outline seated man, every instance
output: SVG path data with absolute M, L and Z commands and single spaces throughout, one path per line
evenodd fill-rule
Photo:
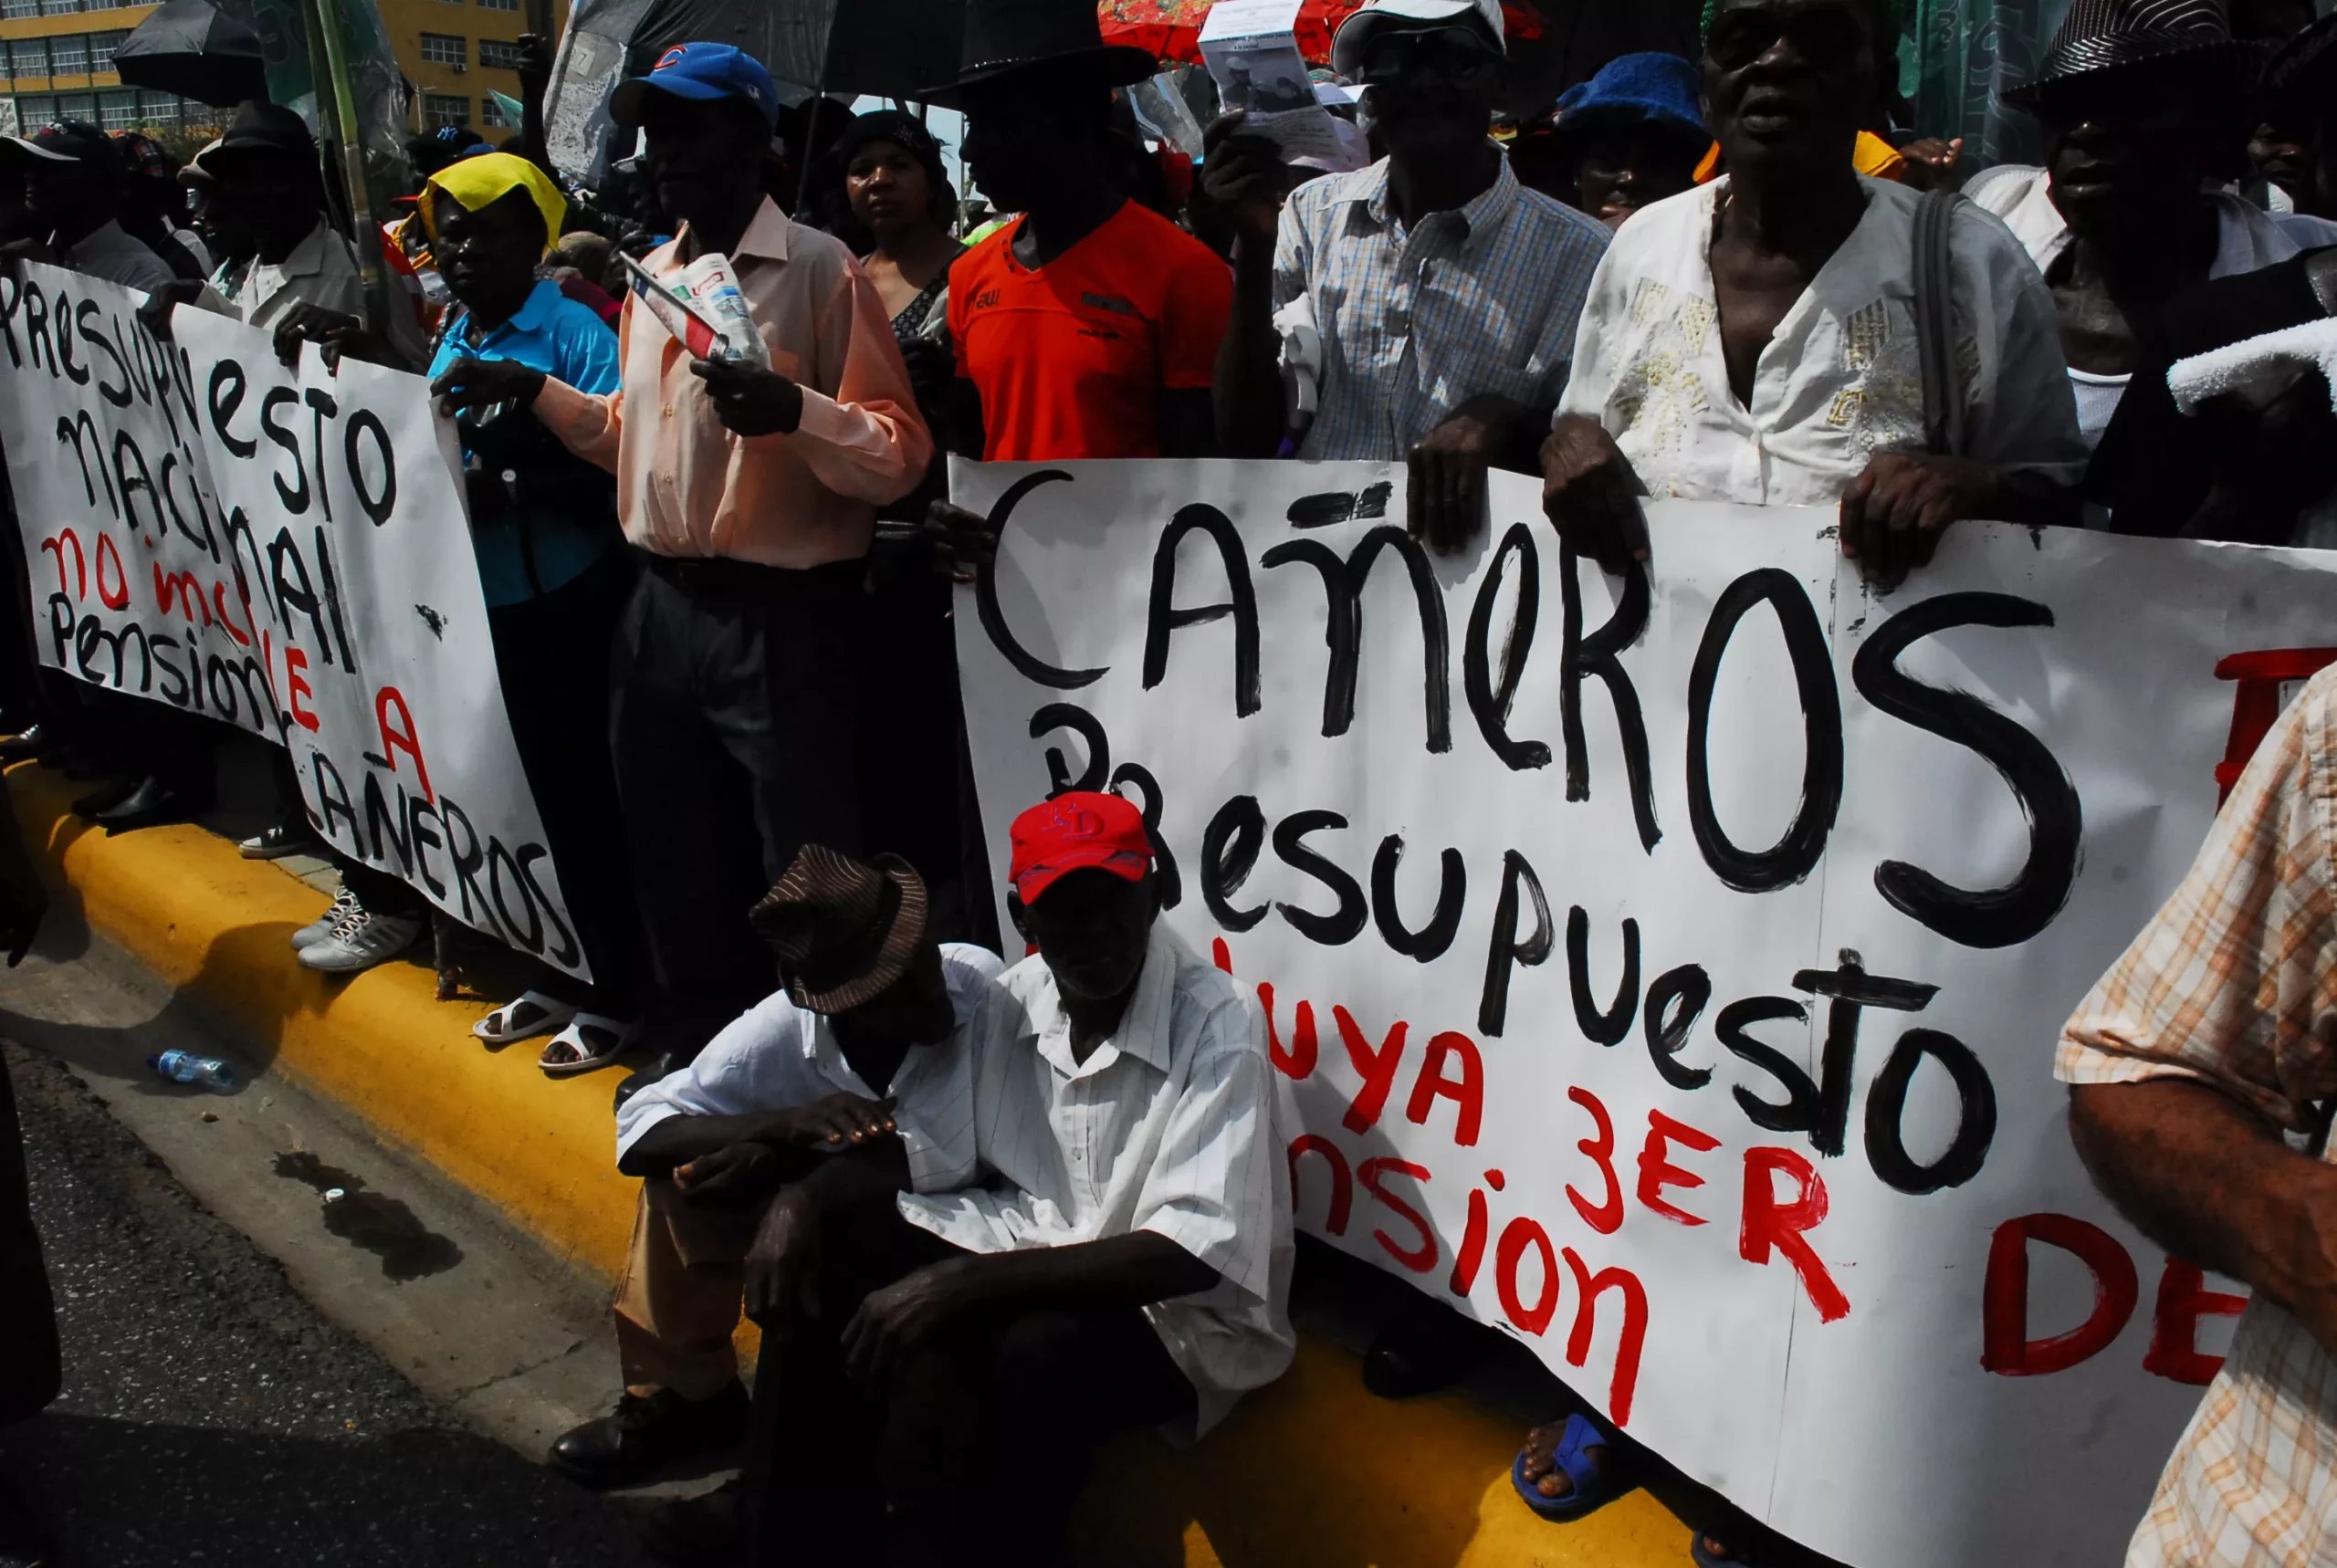
M 1001 963 L 981 947 L 936 945 L 926 933 L 926 889 L 913 869 L 885 856 L 873 867 L 813 844 L 803 849 L 750 918 L 779 957 L 783 988 L 721 1030 L 692 1064 L 628 1098 L 618 1110 L 618 1169 L 644 1179 L 633 1249 L 613 1309 L 625 1390 L 614 1413 L 561 1436 L 549 1456 L 551 1466 L 589 1487 L 628 1485 L 666 1464 L 744 1439 L 749 1413 L 731 1348 L 743 1295 L 768 1281 L 774 1193 L 805 1203 L 956 1183 L 972 1159 L 964 1103 L 971 1090 L 965 1028 Z
M 1713 183 L 1641 210 L 1614 239 L 1593 282 L 1567 387 L 1544 455 L 1546 508 L 1567 541 L 1613 572 L 1647 552 L 1639 496 L 1839 507 L 1841 548 L 1885 589 L 1928 559 L 1942 528 L 1961 517 L 2044 523 L 2074 519 L 2067 494 L 2086 464 L 2050 297 L 2033 265 L 2001 224 L 1965 204 L 1952 216 L 1948 273 L 1963 437 L 1951 453 L 1931 454 L 1917 343 L 1914 235 L 1919 192 L 1854 172 L 1851 153 L 1891 39 L 1884 0 L 1717 0 L 1702 53 L 1703 100 L 1729 172 Z
M 1136 809 L 1116 796 L 1070 792 L 1025 812 L 1012 825 L 1011 913 L 1037 952 L 1000 978 L 971 1022 L 972 1094 L 940 1136 L 948 1148 L 971 1147 L 962 1191 L 920 1192 L 824 1225 L 808 1212 L 795 1228 L 762 1324 L 787 1347 L 760 1368 L 749 1498 L 761 1502 L 754 1562 L 1041 1565 L 1050 1562 L 1096 1446 L 1111 1431 L 1152 1424 L 1194 1437 L 1288 1365 L 1295 1345 L 1285 1311 L 1293 1246 L 1278 1077 L 1266 1059 L 1263 1014 L 1247 988 L 1195 955 L 1161 924 L 1148 834 Z M 811 1207 L 789 1188 L 772 1216 Z

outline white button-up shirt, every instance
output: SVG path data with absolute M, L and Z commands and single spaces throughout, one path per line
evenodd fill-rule
M 1267 1060 L 1263 1015 L 1249 988 L 1200 959 L 1163 925 L 1156 924 L 1135 991 L 1118 1028 L 1081 1063 L 1071 1053 L 1071 1025 L 1043 958 L 1032 956 L 1007 972 L 986 998 L 971 1028 L 974 1075 L 972 1138 L 984 1186 L 898 1199 L 906 1218 L 966 1249 L 984 1253 L 1088 1242 L 1144 1230 L 1168 1237 L 1221 1275 L 1214 1288 L 1145 1308 L 1147 1317 L 1198 1393 L 1196 1437 L 1227 1414 L 1242 1393 L 1278 1377 L 1295 1353 L 1286 1304 L 1294 1249 L 1284 1130 L 1293 1124 L 1281 1080 Z
M 117 220 L 108 220 L 78 241 L 58 247 L 58 264 L 80 273 L 148 293 L 175 277 L 169 265 L 149 246 L 126 232 Z
M 1913 225 L 1920 193 L 1893 183 L 1860 178 L 1868 205 L 1860 221 L 1787 313 L 1757 360 L 1749 407 L 1739 403 L 1728 381 L 1709 254 L 1725 178 L 1643 208 L 1622 225 L 1592 285 L 1560 413 L 1594 417 L 1612 434 L 1651 496 L 1775 505 L 1832 505 L 1877 452 L 1924 450 L 1923 399 L 1914 312 Z M 2087 465 L 2052 301 L 2035 266 L 2001 222 L 1966 204 L 1957 206 L 1950 232 L 1956 358 L 1965 402 L 1965 455 L 1995 468 L 2073 485 Z
M 845 1058 L 826 1017 L 797 1007 L 781 989 L 724 1028 L 692 1063 L 640 1091 L 617 1109 L 619 1161 L 649 1128 L 675 1115 L 741 1115 L 798 1108 L 842 1092 L 872 1100 L 896 1097 L 896 1123 L 907 1154 L 913 1186 L 921 1192 L 961 1184 L 974 1166 L 969 1026 L 1003 964 L 981 946 L 951 944 L 941 946 L 943 971 L 958 1024 L 947 1041 L 910 1049 L 887 1090 L 880 1092 L 864 1082 Z
M 1504 156 L 1493 183 L 1459 210 L 1431 214 L 1408 233 L 1393 206 L 1387 160 L 1357 172 L 1310 181 L 1294 191 L 1281 218 L 1274 263 L 1273 303 L 1278 312 L 1305 298 L 1319 338 L 1319 410 L 1298 451 L 1304 458 L 1395 461 L 1472 396 L 1497 393 L 1534 408 L 1551 408 L 1566 382 L 1577 319 L 1608 236 L 1603 225 L 1519 184 Z

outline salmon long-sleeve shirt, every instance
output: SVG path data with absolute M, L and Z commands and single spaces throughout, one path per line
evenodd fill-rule
M 630 540 L 650 552 L 675 557 L 721 557 L 796 570 L 859 557 L 870 548 L 875 508 L 909 492 L 925 474 L 933 448 L 881 299 L 848 250 L 833 237 L 792 222 L 767 199 L 745 232 L 731 260 L 774 368 L 803 389 L 802 421 L 794 433 L 747 438 L 726 429 L 690 364 L 692 357 L 651 311 L 628 294 L 619 323 L 622 379 L 615 392 L 593 396 L 548 378 L 534 406 L 540 419 L 573 453 L 616 474 L 621 521 Z M 644 265 L 655 277 L 680 270 L 684 235 L 650 254 Z

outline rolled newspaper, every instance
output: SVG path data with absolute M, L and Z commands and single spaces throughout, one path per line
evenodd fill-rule
M 770 368 L 770 354 L 759 333 L 729 259 L 719 253 L 707 253 L 665 278 L 654 276 L 630 256 L 622 256 L 634 291 L 693 356 Z

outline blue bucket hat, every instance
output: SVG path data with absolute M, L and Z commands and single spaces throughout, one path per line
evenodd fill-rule
M 688 42 L 667 48 L 647 75 L 622 82 L 611 96 L 608 109 L 614 124 L 628 128 L 640 126 L 646 109 L 646 96 L 654 91 L 700 102 L 733 97 L 751 104 L 775 131 L 781 102 L 772 77 L 758 60 L 734 47 L 707 42 Z
M 1598 123 L 1653 122 L 1701 140 L 1709 136 L 1702 113 L 1697 68 L 1691 61 L 1672 54 L 1651 52 L 1624 55 L 1611 61 L 1588 80 L 1571 88 L 1558 99 L 1556 125 L 1560 132 L 1570 132 Z

